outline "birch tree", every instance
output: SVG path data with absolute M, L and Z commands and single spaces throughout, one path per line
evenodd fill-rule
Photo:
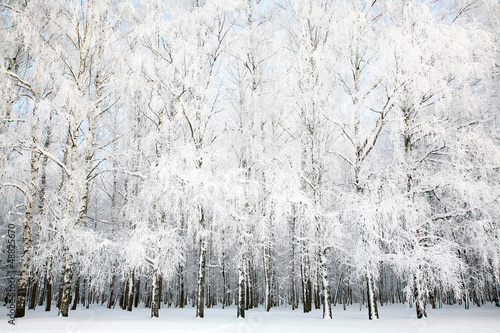
M 30 155 L 29 164 L 29 171 L 26 175 L 27 179 L 9 179 L 7 186 L 12 186 L 20 190 L 24 194 L 25 219 L 23 226 L 23 246 L 15 316 L 20 317 L 25 316 L 26 297 L 29 277 L 31 273 L 32 249 L 32 226 L 36 211 L 40 177 L 40 163 L 39 142 L 41 135 L 41 127 L 49 111 L 45 101 L 51 93 L 51 83 L 37 79 L 37 75 L 43 72 L 43 66 L 36 68 L 34 72 L 27 69 L 34 64 L 33 56 L 43 58 L 44 54 L 36 54 L 40 50 L 30 36 L 23 28 L 33 14 L 37 14 L 37 4 L 35 3 L 28 7 L 28 3 L 23 1 L 2 4 L 6 12 L 3 21 L 8 24 L 5 31 L 12 34 L 12 38 L 6 38 L 6 48 L 2 50 L 5 58 L 2 68 L 2 75 L 7 85 L 1 87 L 5 90 L 6 102 L 2 104 L 2 124 L 0 130 L 0 135 L 8 140 L 4 141 L 11 147 L 1 145 L 6 157 L 9 156 L 13 147 L 23 150 Z M 26 136 L 18 142 L 9 130 L 11 122 L 24 125 L 22 126 L 15 126 L 17 130 L 22 130 Z M 6 167 L 2 160 L 2 170 Z
M 377 301 L 407 302 L 415 306 L 418 318 L 426 317 L 426 304 L 457 303 L 482 305 L 486 301 L 499 302 L 499 238 L 498 57 L 498 4 L 496 0 L 408 1 L 399 2 L 363 1 L 172 1 L 5 1 L 0 4 L 0 57 L 0 231 L 14 224 L 21 243 L 16 316 L 24 316 L 27 296 L 33 308 L 43 278 L 46 309 L 50 311 L 53 296 L 59 295 L 60 316 L 69 316 L 69 300 L 89 307 L 97 298 L 112 308 L 118 298 L 121 308 L 130 311 L 141 302 L 151 309 L 151 317 L 159 317 L 162 303 L 182 307 L 191 302 L 198 317 L 205 317 L 205 306 L 237 304 L 237 317 L 244 317 L 247 310 L 262 305 L 267 309 L 289 302 L 294 310 L 302 299 L 304 313 L 323 305 L 323 317 L 331 319 L 331 303 L 368 303 L 369 319 L 378 318 Z
M 343 117 L 348 117 L 349 121 L 345 123 L 334 118 L 334 122 L 339 126 L 344 135 L 346 148 L 336 151 L 342 159 L 351 169 L 351 176 L 353 187 L 353 197 L 360 207 L 364 206 L 363 202 L 372 202 L 368 195 L 364 194 L 365 188 L 369 184 L 370 170 L 370 155 L 376 146 L 382 132 L 387 125 L 388 119 L 401 88 L 391 83 L 391 79 L 383 73 L 390 68 L 386 58 L 380 51 L 384 50 L 386 41 L 385 35 L 387 31 L 385 16 L 389 11 L 390 4 L 383 4 L 376 1 L 371 2 L 363 1 L 355 1 L 345 4 L 342 25 L 349 27 L 345 41 L 337 39 L 333 42 L 342 45 L 337 48 L 341 63 L 337 78 L 340 85 L 339 89 L 344 89 L 340 102 L 346 106 L 339 109 L 338 116 Z M 377 251 L 373 252 L 377 247 L 378 241 L 371 229 L 376 229 L 376 219 L 365 216 L 360 210 L 359 215 L 351 216 L 355 221 L 363 245 L 357 248 L 365 252 L 363 263 L 357 262 L 358 269 L 363 273 L 366 285 L 369 319 L 378 319 L 378 313 L 376 301 L 375 280 L 377 276 L 378 264 Z
M 257 292 L 257 286 L 251 286 L 255 281 L 250 277 L 251 271 L 256 269 L 254 262 L 258 260 L 257 255 L 261 252 L 263 256 L 265 292 L 265 307 L 268 312 L 272 305 L 272 290 L 273 267 L 272 249 L 273 245 L 272 236 L 273 213 L 265 208 L 269 200 L 268 180 L 266 176 L 266 166 L 263 162 L 267 159 L 267 139 L 264 131 L 269 125 L 271 121 L 269 117 L 270 112 L 265 109 L 265 105 L 270 102 L 266 95 L 265 81 L 269 74 L 264 71 L 271 71 L 267 63 L 273 52 L 271 43 L 265 34 L 270 28 L 271 17 L 274 7 L 269 5 L 266 9 L 260 1 L 247 1 L 239 11 L 238 19 L 244 22 L 242 30 L 235 33 L 233 37 L 234 41 L 229 50 L 233 61 L 228 60 L 231 69 L 229 73 L 229 80 L 234 86 L 234 90 L 230 88 L 231 94 L 231 108 L 234 113 L 228 113 L 234 123 L 233 133 L 238 133 L 239 138 L 233 145 L 238 161 L 237 168 L 243 172 L 244 178 L 242 185 L 244 201 L 239 209 L 243 212 L 232 216 L 238 226 L 239 242 L 239 250 L 237 256 L 238 286 L 237 317 L 245 317 L 245 309 L 257 306 L 252 299 Z M 262 251 L 252 246 L 258 246 L 258 235 L 263 237 L 263 247 Z M 262 224 L 262 233 L 256 234 Z
M 427 316 L 425 306 L 426 301 L 431 298 L 436 287 L 435 279 L 442 281 L 442 287 L 456 287 L 459 265 L 454 255 L 453 239 L 446 241 L 441 238 L 443 233 L 433 223 L 442 219 L 437 212 L 444 208 L 440 188 L 448 188 L 446 177 L 441 174 L 439 182 L 432 183 L 433 175 L 441 169 L 445 171 L 449 165 L 448 157 L 458 153 L 455 138 L 447 136 L 463 126 L 468 127 L 483 117 L 479 112 L 480 97 L 472 92 L 472 85 L 482 85 L 484 68 L 488 66 L 487 58 L 482 57 L 474 59 L 474 55 L 489 53 L 481 47 L 490 47 L 485 36 L 471 37 L 478 33 L 483 34 L 474 28 L 462 26 L 456 18 L 450 21 L 446 17 L 440 26 L 434 25 L 433 10 L 426 4 L 407 2 L 401 8 L 401 18 L 407 18 L 408 22 L 403 21 L 398 27 L 402 36 L 395 41 L 396 82 L 403 86 L 400 105 L 402 117 L 404 156 L 406 172 L 406 195 L 416 211 L 417 220 L 409 213 L 405 218 L 413 250 L 421 256 L 412 261 L 413 266 L 409 285 L 413 285 L 409 298 L 415 302 L 418 319 Z M 467 8 L 463 6 L 456 15 L 449 8 L 451 16 L 464 14 Z M 455 62 L 445 64 L 439 60 L 454 58 Z M 483 39 L 482 45 L 475 45 L 472 41 L 478 38 Z M 406 56 L 402 56 L 403 44 L 412 49 L 403 51 Z M 452 107 L 450 103 L 464 106 L 468 109 Z M 432 267 L 441 267 L 441 271 L 435 271 Z M 428 203 L 432 207 L 425 208 Z M 407 54 L 415 55 L 408 58 Z
M 318 266 L 321 277 L 321 281 L 317 287 L 322 289 L 323 317 L 332 319 L 330 288 L 327 254 L 328 245 L 325 238 L 325 221 L 324 213 L 328 178 L 327 173 L 336 171 L 327 168 L 326 160 L 332 129 L 327 119 L 333 110 L 335 96 L 332 92 L 333 82 L 330 68 L 335 67 L 335 57 L 325 57 L 331 49 L 330 38 L 334 6 L 332 2 L 320 2 L 310 1 L 305 3 L 299 2 L 291 4 L 292 15 L 297 22 L 296 30 L 293 31 L 292 47 L 296 48 L 293 61 L 298 88 L 299 98 L 295 101 L 300 123 L 299 128 L 299 135 L 301 155 L 301 167 L 300 174 L 302 184 L 301 189 L 307 198 L 299 210 L 301 224 L 301 244 L 302 258 L 301 269 L 303 292 L 304 312 L 309 312 L 311 308 L 312 297 L 311 284 L 312 274 L 310 261 L 319 258 Z M 317 255 L 309 253 L 313 238 L 317 240 Z M 314 233 L 307 235 L 307 228 L 313 228 Z

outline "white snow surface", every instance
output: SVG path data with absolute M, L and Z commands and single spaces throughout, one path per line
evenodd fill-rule
M 372 321 L 367 320 L 367 311 L 364 306 L 361 312 L 356 304 L 342 311 L 342 306 L 333 307 L 333 320 L 322 320 L 322 310 L 315 310 L 305 315 L 300 309 L 293 311 L 288 307 L 274 308 L 267 312 L 261 307 L 247 311 L 245 319 L 236 318 L 236 307 L 221 309 L 220 307 L 205 309 L 205 319 L 195 318 L 195 309 L 191 307 L 182 309 L 165 307 L 160 310 L 160 318 L 150 318 L 150 310 L 141 306 L 128 313 L 118 308 L 109 310 L 102 306 L 93 305 L 88 309 L 81 307 L 71 312 L 67 318 L 57 317 L 57 309 L 48 313 L 41 307 L 34 311 L 27 311 L 26 317 L 15 319 L 15 326 L 8 323 L 6 307 L 0 307 L 0 332 L 34 332 L 38 333 L 51 332 L 85 333 L 116 332 L 154 332 L 197 333 L 201 332 L 248 333 L 260 333 L 271 332 L 275 333 L 326 332 L 364 332 L 381 332 L 385 333 L 396 332 L 454 333 L 467 332 L 500 332 L 500 310 L 489 303 L 479 308 L 471 306 L 470 310 L 466 310 L 461 306 L 445 306 L 441 309 L 428 309 L 428 318 L 416 320 L 415 309 L 402 305 L 389 305 L 379 306 L 380 319 Z

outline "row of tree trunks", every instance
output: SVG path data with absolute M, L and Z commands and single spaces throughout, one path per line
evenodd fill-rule
M 110 284 L 109 293 L 97 292 L 92 292 L 90 279 L 78 277 L 79 269 L 73 265 L 73 282 L 69 297 L 73 305 L 70 310 L 76 309 L 75 305 L 80 303 L 88 308 L 96 297 L 109 304 L 113 294 Z M 316 289 L 321 290 L 321 303 L 327 319 L 330 311 L 324 298 L 330 299 L 334 305 L 342 303 L 345 310 L 347 305 L 352 305 L 355 299 L 350 283 L 341 275 L 337 280 L 337 286 L 333 296 L 326 294 L 324 289 L 314 285 L 312 288 L 315 295 Z M 381 295 L 381 291 L 375 289 L 375 280 L 366 277 L 366 288 L 359 289 L 360 305 L 366 304 L 372 319 L 377 319 L 377 299 L 385 298 L 389 299 L 394 298 L 394 303 L 404 303 L 404 298 L 396 293 L 389 293 L 384 296 Z M 450 293 L 444 296 L 439 289 L 435 288 L 426 295 L 424 293 L 418 294 L 418 286 L 419 280 L 415 274 L 413 287 L 414 293 L 415 305 L 417 313 L 425 317 L 425 303 L 429 302 L 433 308 L 440 307 L 443 301 L 452 305 L 456 301 Z M 121 293 L 122 297 L 121 305 L 124 310 L 131 311 L 133 307 L 137 307 L 141 298 L 140 279 L 131 275 L 123 280 Z M 248 268 L 249 260 L 244 259 L 241 272 L 242 279 L 237 281 L 242 282 L 239 295 L 240 301 L 236 303 L 242 305 L 238 307 L 239 316 L 244 317 L 246 310 L 256 306 L 255 296 L 253 297 L 254 303 L 250 303 L 248 281 L 248 276 L 252 276 L 252 282 L 256 284 L 255 273 L 246 274 L 245 271 L 256 271 Z M 30 302 L 37 301 L 42 305 L 50 306 L 52 297 L 52 286 L 47 276 L 44 284 L 36 281 L 29 283 L 28 294 Z M 482 296 L 485 301 L 475 301 L 471 291 L 461 300 L 465 306 L 472 301 L 476 306 L 480 306 L 487 301 L 495 303 L 495 297 L 498 287 L 491 283 L 490 293 Z M 64 273 L 61 280 L 61 294 L 64 298 Z M 326 256 L 320 256 L 320 269 L 322 273 L 324 268 L 321 257 L 326 258 Z M 374 304 L 368 301 L 374 296 L 375 307 L 369 308 Z M 171 290 L 169 296 L 161 298 L 166 302 L 168 297 L 172 298 Z M 424 304 L 419 306 L 417 301 L 419 297 Z M 154 300 L 154 293 L 152 289 L 150 300 Z M 394 288 L 396 290 L 402 288 L 397 283 Z M 390 274 L 384 277 L 390 282 Z M 156 286 L 161 283 L 156 279 Z M 148 290 L 146 285 L 144 292 Z M 325 275 L 321 275 L 322 280 Z M 59 305 L 61 308 L 62 300 Z

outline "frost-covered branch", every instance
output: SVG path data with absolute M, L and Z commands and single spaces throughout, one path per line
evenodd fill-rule
M 73 174 L 72 173 L 66 166 L 62 161 L 52 154 L 46 151 L 42 148 L 40 147 L 36 147 L 35 150 L 39 153 L 45 156 L 54 162 L 61 167 L 61 169 L 65 172 L 67 176 L 71 176 Z
M 2 186 L 9 187 L 13 187 L 17 189 L 26 196 L 26 193 L 24 189 L 22 189 L 19 185 L 12 183 L 0 183 L 0 187 Z

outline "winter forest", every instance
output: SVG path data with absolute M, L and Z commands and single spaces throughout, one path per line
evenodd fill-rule
M 428 309 L 455 303 L 466 309 L 492 303 L 499 307 L 500 287 L 500 3 L 496 0 L 85 0 L 0 0 L 0 297 L 4 303 L 15 302 L 15 317 L 29 317 L 31 308 L 57 309 L 61 317 L 71 316 L 71 309 L 99 305 L 131 311 L 146 306 L 154 318 L 174 307 L 190 307 L 193 317 L 203 318 L 208 307 L 231 307 L 235 318 L 258 306 L 265 310 L 284 305 L 301 313 L 321 308 L 324 319 L 349 306 L 358 306 L 370 320 L 379 318 L 378 309 L 387 304 L 408 304 L 417 318 L 427 317 Z

